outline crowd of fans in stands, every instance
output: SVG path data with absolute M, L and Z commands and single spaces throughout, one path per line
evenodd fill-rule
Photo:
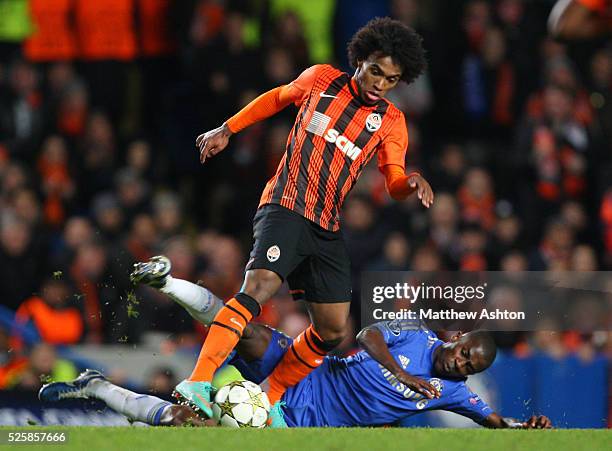
M 400 204 L 388 198 L 375 163 L 368 167 L 343 209 L 342 226 L 350 253 L 356 287 L 362 270 L 410 270 L 595 271 L 612 269 L 612 48 L 602 41 L 570 46 L 549 38 L 545 22 L 552 3 L 515 0 L 439 2 L 413 0 L 367 1 L 223 1 L 115 0 L 89 13 L 100 18 L 93 33 L 85 1 L 30 1 L 33 27 L 23 41 L 1 43 L 0 52 L 0 279 L 2 306 L 16 313 L 16 324 L 32 321 L 44 343 L 30 349 L 16 330 L 0 330 L 0 387 L 40 385 L 36 374 L 73 374 L 69 363 L 56 358 L 52 344 L 139 342 L 147 331 L 166 331 L 178 347 L 199 344 L 206 331 L 173 302 L 149 288 L 133 287 L 128 280 L 132 264 L 161 253 L 172 259 L 173 276 L 203 283 L 224 300 L 238 291 L 251 243 L 251 221 L 265 182 L 275 171 L 296 111 L 294 107 L 233 137 L 229 149 L 201 167 L 194 137 L 218 125 L 261 91 L 289 82 L 312 63 L 329 62 L 348 70 L 344 47 L 351 34 L 373 16 L 391 15 L 419 30 L 429 54 L 429 71 L 412 85 L 398 87 L 389 98 L 407 115 L 410 139 L 407 167 L 420 169 L 437 194 L 433 207 L 426 211 L 415 198 Z M 557 354 L 610 349 L 610 337 L 574 334 L 517 333 L 498 337 L 504 347 L 525 352 L 537 347 Z M 260 320 L 294 336 L 307 326 L 307 316 L 283 289 L 264 309 Z M 59 51 L 49 43 L 42 17 L 60 17 L 74 13 L 75 29 Z M 105 54 L 103 44 L 109 34 L 125 44 L 117 55 Z M 358 302 L 355 298 L 354 327 L 359 328 Z M 347 352 L 355 345 L 348 341 L 339 352 Z M 161 371 L 156 377 L 170 387 Z

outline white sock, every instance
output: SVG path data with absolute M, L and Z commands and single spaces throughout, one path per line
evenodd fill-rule
M 132 420 L 141 422 L 156 426 L 160 424 L 160 420 L 163 413 L 172 404 L 154 396 L 139 394 L 115 385 L 108 381 L 99 379 L 94 379 L 88 383 L 84 391 L 89 396 L 103 401 L 113 410 L 124 415 Z
M 165 285 L 159 290 L 169 296 L 176 302 L 183 306 L 192 317 L 198 321 L 206 325 L 210 325 L 218 312 L 224 306 L 223 301 L 206 288 L 185 280 L 173 278 L 168 274 Z

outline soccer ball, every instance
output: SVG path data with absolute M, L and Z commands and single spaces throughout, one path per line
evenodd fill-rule
M 270 404 L 266 393 L 262 391 L 261 386 L 249 381 L 234 381 L 229 384 L 224 386 L 217 391 L 212 408 L 214 417 L 223 426 L 238 428 L 262 428 L 266 426 L 267 421 L 270 409 Z

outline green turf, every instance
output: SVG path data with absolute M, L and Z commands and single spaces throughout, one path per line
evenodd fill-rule
M 175 428 L 103 427 L 19 428 L 1 427 L 0 431 L 13 430 L 59 430 L 69 432 L 68 443 L 59 445 L 31 445 L 13 446 L 12 449 L 103 450 L 119 451 L 128 450 L 162 450 L 167 451 L 200 450 L 229 451 L 264 450 L 306 450 L 310 451 L 339 450 L 453 450 L 457 449 L 473 451 L 482 450 L 552 450 L 557 451 L 566 449 L 595 450 L 611 450 L 612 436 L 610 430 L 559 430 L 499 431 L 479 429 L 470 430 L 417 428 L 413 429 L 331 429 L 241 430 L 214 428 Z

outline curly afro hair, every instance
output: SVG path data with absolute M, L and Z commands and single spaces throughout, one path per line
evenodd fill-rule
M 366 61 L 373 53 L 391 57 L 394 63 L 401 67 L 402 71 L 401 80 L 410 83 L 420 75 L 425 69 L 427 64 L 425 56 L 425 51 L 422 45 L 422 37 L 410 27 L 396 20 L 387 17 L 373 19 L 355 33 L 347 47 L 349 61 L 353 67 L 357 67 L 359 61 Z

